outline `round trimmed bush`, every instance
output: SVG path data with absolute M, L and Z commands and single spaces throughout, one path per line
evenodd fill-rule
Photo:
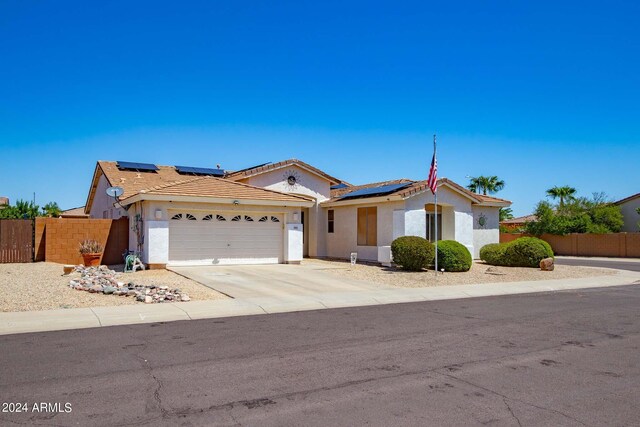
M 548 243 L 540 239 L 532 237 L 522 237 L 511 242 L 507 245 L 504 251 L 504 260 L 508 266 L 533 267 L 539 267 L 540 262 L 541 260 L 549 257 L 553 257 L 553 251 Z
M 435 254 L 434 246 L 427 240 L 421 237 L 413 236 L 403 236 L 394 240 L 391 245 L 391 250 L 393 258 L 393 262 L 401 266 L 403 269 L 411 271 L 419 271 L 427 267 L 433 262 Z
M 480 259 L 488 264 L 493 265 L 503 265 L 503 255 L 507 244 L 493 243 L 483 246 L 480 250 Z
M 437 252 L 438 268 L 444 268 L 445 271 L 452 272 L 464 272 L 470 270 L 472 263 L 472 257 L 469 251 L 465 246 L 458 242 L 453 240 L 444 240 L 438 242 Z

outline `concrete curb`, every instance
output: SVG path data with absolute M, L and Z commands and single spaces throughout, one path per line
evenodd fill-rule
M 241 316 L 336 308 L 353 307 L 413 302 L 493 296 L 606 287 L 640 284 L 640 273 L 628 271 L 618 270 L 616 275 L 608 276 L 598 276 L 580 279 L 559 279 L 555 280 L 461 285 L 421 288 L 381 289 L 366 291 L 327 293 L 299 297 L 238 299 L 145 305 L 140 304 L 125 306 L 66 309 L 32 312 L 16 312 L 0 313 L 0 335 L 134 324 Z

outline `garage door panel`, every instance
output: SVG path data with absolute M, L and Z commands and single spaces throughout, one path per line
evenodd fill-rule
M 283 231 L 281 222 L 233 221 L 218 221 L 186 220 L 171 220 L 169 228 L 169 264 L 174 265 L 189 265 L 277 263 L 282 262 L 283 252 Z

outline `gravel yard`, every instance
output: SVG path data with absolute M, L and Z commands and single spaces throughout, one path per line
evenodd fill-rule
M 327 272 L 352 278 L 382 284 L 408 288 L 441 286 L 505 282 L 562 279 L 592 277 L 592 276 L 617 274 L 614 270 L 575 266 L 555 265 L 555 271 L 542 271 L 536 268 L 508 267 L 492 267 L 496 274 L 490 274 L 486 272 L 490 266 L 480 261 L 475 261 L 469 272 L 450 273 L 439 274 L 436 279 L 434 271 L 409 272 L 393 267 L 382 267 L 377 265 L 357 264 L 353 266 L 347 261 L 307 259 L 303 263 L 321 265 Z
M 62 264 L 40 262 L 38 263 L 12 264 L 0 264 L 0 311 L 4 312 L 21 311 L 31 311 L 70 308 L 144 304 L 136 301 L 132 297 L 98 294 L 75 290 L 69 287 L 69 281 L 75 277 L 80 277 L 76 272 L 64 277 Z M 223 295 L 182 276 L 166 270 L 149 270 L 118 275 L 122 282 L 133 282 L 137 284 L 176 287 L 187 293 L 192 300 L 210 300 L 228 298 Z M 122 266 L 111 266 L 117 271 L 122 271 Z

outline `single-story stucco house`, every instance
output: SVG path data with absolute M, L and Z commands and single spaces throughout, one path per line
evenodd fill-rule
M 637 211 L 640 207 L 640 192 L 615 202 L 614 204 L 620 207 L 624 223 L 622 230 L 622 232 L 636 232 L 640 231 L 640 216 Z
M 435 240 L 434 198 L 426 182 L 404 179 L 359 185 L 352 185 L 299 160 L 292 159 L 232 172 L 223 170 L 109 161 L 97 161 L 84 212 L 92 218 L 117 218 L 128 216 L 130 223 L 130 250 L 140 250 L 144 262 L 155 268 L 184 265 L 295 263 L 307 257 L 349 258 L 354 251 L 361 260 L 387 263 L 390 259 L 390 244 L 397 236 L 414 235 Z M 456 240 L 466 246 L 476 258 L 482 245 L 499 242 L 499 208 L 511 206 L 508 200 L 476 194 L 446 178 L 438 180 L 438 239 Z M 105 191 L 110 187 L 121 187 L 124 193 L 116 200 Z

